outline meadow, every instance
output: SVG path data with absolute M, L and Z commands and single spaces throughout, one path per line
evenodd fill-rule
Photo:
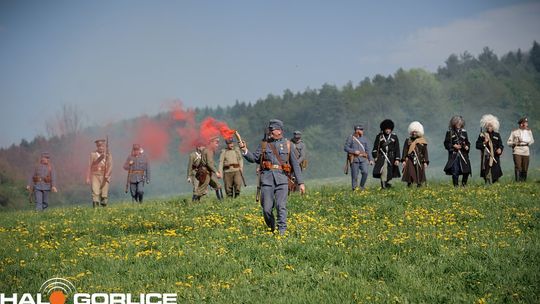
M 196 204 L 190 203 L 187 197 L 148 200 L 141 205 L 128 202 L 115 203 L 105 209 L 93 209 L 88 206 L 53 208 L 41 213 L 28 210 L 0 212 L 0 293 L 37 292 L 42 283 L 51 277 L 63 277 L 73 282 L 79 292 L 129 292 L 134 293 L 163 292 L 178 293 L 178 302 L 238 303 L 540 303 L 540 188 L 537 182 L 516 184 L 511 182 L 488 186 L 473 184 L 467 188 L 454 189 L 447 183 L 431 183 L 428 187 L 407 189 L 400 184 L 384 192 L 374 187 L 362 192 L 352 192 L 344 186 L 315 186 L 304 197 L 294 193 L 289 200 L 288 232 L 285 236 L 274 235 L 265 228 L 260 209 L 251 193 L 220 203 L 211 196 Z

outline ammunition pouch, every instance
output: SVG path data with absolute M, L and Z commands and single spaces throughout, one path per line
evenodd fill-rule
M 206 167 L 201 167 L 203 168 L 199 168 L 196 173 L 195 176 L 199 182 L 200 184 L 204 183 L 209 173 Z
M 286 174 L 290 174 L 291 172 L 291 167 L 289 164 L 277 165 L 272 164 L 272 162 L 270 161 L 263 161 L 262 166 L 263 170 L 281 170 L 285 172 Z
M 301 163 L 300 161 L 300 165 L 299 163 L 301 169 L 304 170 L 307 168 L 308 164 L 308 160 L 306 159 L 304 159 Z
M 365 152 L 360 152 L 360 154 L 358 156 L 352 153 L 348 153 L 348 157 L 350 162 L 353 162 L 354 158 L 358 157 L 362 157 L 363 158 L 368 159 L 368 154 Z
M 52 180 L 51 176 L 47 176 L 43 178 L 39 176 L 35 175 L 32 178 L 32 180 L 35 184 L 40 182 L 44 182 L 45 183 L 50 184 Z
M 231 168 L 240 168 L 240 165 L 238 164 L 231 164 L 229 165 L 225 165 L 223 166 L 223 170 L 227 170 Z

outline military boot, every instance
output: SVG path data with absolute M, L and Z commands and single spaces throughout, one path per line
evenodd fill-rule
M 93 208 L 95 208 L 99 206 L 99 202 L 93 201 Z
M 527 172 L 520 172 L 520 180 L 521 182 L 525 182 L 527 177 Z
M 520 181 L 521 173 L 520 171 L 516 169 L 515 172 L 515 181 L 518 182 Z
M 108 198 L 103 198 L 100 203 L 101 207 L 106 207 L 108 203 Z
M 459 185 L 459 177 L 454 175 L 452 177 L 453 186 L 456 187 L 460 186 Z
M 139 198 L 138 202 L 141 203 L 143 202 L 143 193 L 139 193 L 138 196 L 139 194 Z

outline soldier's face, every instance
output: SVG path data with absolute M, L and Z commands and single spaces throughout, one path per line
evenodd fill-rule
M 280 139 L 282 136 L 282 130 L 278 129 L 275 129 L 271 131 L 271 134 L 272 138 L 276 139 Z
M 227 146 L 229 149 L 233 149 L 234 145 L 234 143 L 228 143 Z
M 219 140 L 214 140 L 212 141 L 211 141 L 209 146 L 212 150 L 216 150 L 219 146 Z
M 412 131 L 411 133 L 411 137 L 417 137 L 417 132 L 416 131 Z
M 104 153 L 105 151 L 105 146 L 103 145 L 97 145 L 97 151 L 100 153 Z
M 45 157 L 41 157 L 41 161 L 40 159 L 41 164 L 48 165 L 49 163 L 49 158 Z
M 488 125 L 487 127 L 487 131 L 489 132 L 493 132 L 494 129 L 492 125 Z
M 387 128 L 387 129 L 384 130 L 385 134 L 387 134 L 387 135 L 391 133 L 392 131 L 392 130 Z
M 132 152 L 134 156 L 137 156 L 141 154 L 141 150 L 139 149 L 133 149 Z
M 362 129 L 358 129 L 357 128 L 356 133 L 358 136 L 363 136 L 364 130 Z
M 520 128 L 524 129 L 528 128 L 528 123 L 529 122 L 525 121 L 520 124 Z

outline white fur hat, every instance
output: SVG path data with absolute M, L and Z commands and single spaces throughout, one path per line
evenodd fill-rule
M 416 131 L 418 136 L 420 137 L 424 136 L 424 130 L 423 126 L 420 122 L 416 121 L 415 121 L 411 123 L 410 124 L 408 127 L 408 134 L 410 134 L 414 131 Z
M 484 114 L 486 115 L 483 115 L 480 121 L 480 125 L 483 130 L 487 129 L 487 126 L 490 125 L 492 126 L 495 132 L 498 132 L 500 125 L 498 118 L 493 115 L 489 114 Z

